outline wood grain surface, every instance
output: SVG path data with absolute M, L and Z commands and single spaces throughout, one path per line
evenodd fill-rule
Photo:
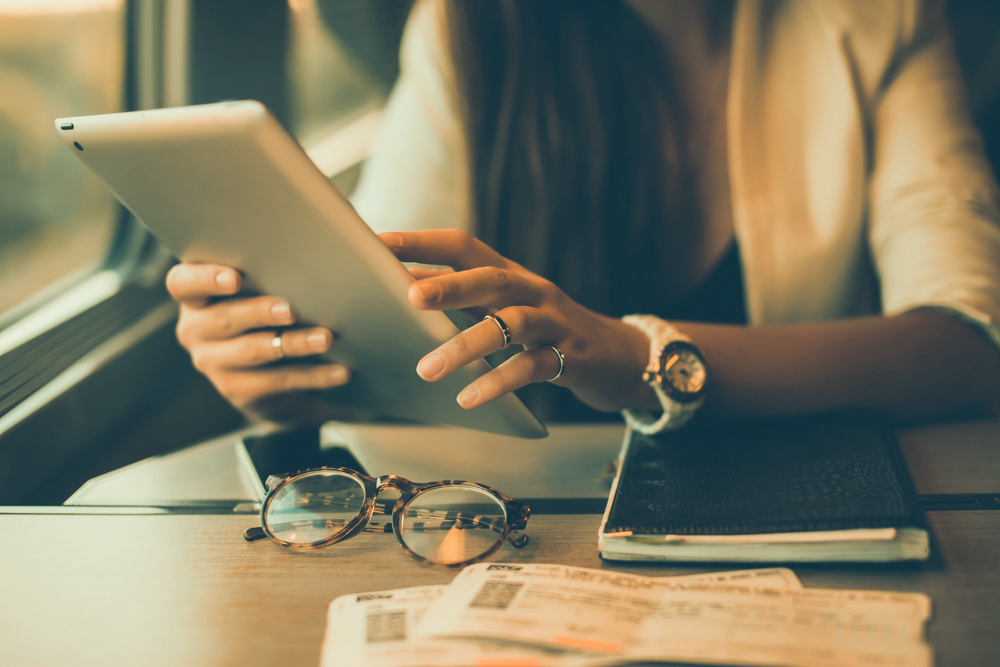
M 268 542 L 246 543 L 241 530 L 257 522 L 253 515 L 92 516 L 0 514 L 0 665 L 46 665 L 318 665 L 327 605 L 338 595 L 450 581 L 455 572 L 419 564 L 409 558 L 389 534 L 365 534 L 340 545 L 312 553 L 295 553 Z M 934 560 L 921 564 L 794 567 L 806 587 L 923 591 L 933 597 L 936 615 L 928 630 L 940 667 L 996 665 L 1000 648 L 1000 511 L 929 512 L 938 548 Z M 601 562 L 596 552 L 597 515 L 538 515 L 529 520 L 530 545 L 519 551 L 506 546 L 493 560 L 556 563 L 665 576 L 744 567 L 634 566 Z

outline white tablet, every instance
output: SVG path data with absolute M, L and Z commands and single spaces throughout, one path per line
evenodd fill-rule
M 418 360 L 459 331 L 444 312 L 418 310 L 409 304 L 407 292 L 414 279 L 260 102 L 242 101 L 185 107 L 60 119 L 55 124 L 63 140 L 167 248 L 185 262 L 226 264 L 244 272 L 248 289 L 288 297 L 301 321 L 329 327 L 337 341 L 326 357 L 353 369 L 350 383 L 327 392 L 331 402 L 401 418 L 532 438 L 545 437 L 547 430 L 513 393 L 470 411 L 459 407 L 455 398 L 464 386 L 491 369 L 482 359 L 436 383 L 424 382 L 414 372 Z

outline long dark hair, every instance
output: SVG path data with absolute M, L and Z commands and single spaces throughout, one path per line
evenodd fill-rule
M 630 312 L 662 312 L 677 294 L 670 294 L 664 257 L 669 243 L 689 244 L 697 230 L 697 214 L 684 137 L 684 111 L 658 37 L 628 6 L 618 0 L 447 0 L 447 19 L 468 138 L 474 223 L 477 236 L 499 251 L 558 284 L 572 297 L 593 309 L 615 317 Z

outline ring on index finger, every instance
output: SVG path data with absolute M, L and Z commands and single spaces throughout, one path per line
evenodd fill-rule
M 498 326 L 503 337 L 503 345 L 498 349 L 502 350 L 506 349 L 511 343 L 511 334 L 509 329 L 502 319 L 495 315 L 486 315 L 483 320 L 493 320 Z

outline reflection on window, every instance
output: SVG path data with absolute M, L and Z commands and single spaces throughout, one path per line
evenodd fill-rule
M 357 166 L 364 158 L 378 125 L 380 110 L 395 74 L 395 65 L 398 61 L 398 41 L 410 4 L 404 0 L 289 0 L 291 15 L 291 36 L 288 61 L 293 132 L 315 163 L 347 193 L 354 187 L 359 171 Z
M 71 274 L 100 262 L 109 245 L 117 207 L 111 194 L 59 140 L 53 122 L 55 118 L 118 111 L 122 106 L 122 86 L 124 75 L 124 0 L 0 0 L 0 315 L 38 291 Z
M 381 101 L 382 94 L 370 77 L 351 58 L 325 23 L 315 0 L 291 0 L 291 34 L 289 62 L 294 131 L 301 144 L 307 146 L 326 135 L 339 124 Z

